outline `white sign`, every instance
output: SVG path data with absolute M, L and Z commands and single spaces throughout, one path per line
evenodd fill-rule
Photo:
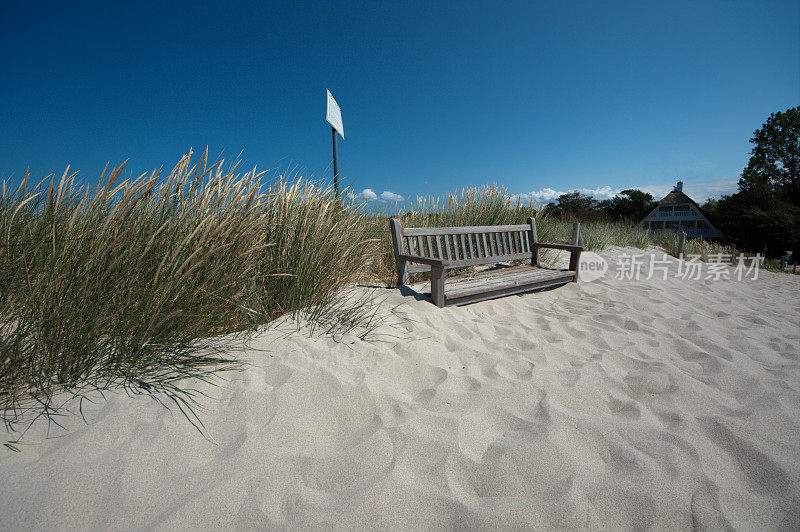
M 344 139 L 344 134 L 340 108 L 329 90 L 327 90 L 327 114 L 326 119 Z

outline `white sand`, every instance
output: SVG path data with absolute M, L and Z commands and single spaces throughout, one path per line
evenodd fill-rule
M 757 281 L 603 280 L 444 310 L 393 289 L 378 289 L 386 322 L 368 342 L 352 336 L 337 339 L 272 330 L 257 337 L 244 356 L 253 365 L 212 392 L 201 415 L 213 442 L 201 437 L 186 420 L 145 397 L 130 398 L 117 392 L 88 410 L 89 426 L 75 416 L 46 440 L 41 425 L 28 432 L 21 454 L 0 450 L 0 529 L 155 528 L 167 529 L 324 528 L 540 527 L 800 529 L 800 277 L 761 271 Z

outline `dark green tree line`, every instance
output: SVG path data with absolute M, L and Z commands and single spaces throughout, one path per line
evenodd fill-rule
M 750 141 L 753 145 L 747 167 L 743 171 L 735 194 L 723 197 L 717 201 L 710 201 L 704 206 L 720 229 L 748 249 L 759 250 L 766 244 L 772 256 L 789 249 L 797 252 L 800 242 L 800 106 L 772 114 L 761 128 L 755 131 Z

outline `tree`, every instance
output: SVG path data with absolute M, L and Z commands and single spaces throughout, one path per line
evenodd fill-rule
M 600 207 L 612 221 L 628 221 L 633 223 L 637 223 L 647 215 L 655 205 L 654 199 L 651 194 L 635 189 L 627 189 L 622 191 L 612 199 L 601 201 Z
M 751 156 L 739 182 L 739 191 L 746 193 L 754 198 L 763 199 L 765 195 L 778 193 L 783 199 L 792 201 L 797 205 L 800 201 L 800 107 L 795 107 L 783 112 L 773 113 L 761 129 L 755 131 L 750 141 L 755 145 L 751 152 Z
M 593 219 L 597 216 L 599 203 L 594 197 L 582 194 L 577 191 L 561 195 L 557 198 L 558 202 L 557 206 L 558 212 L 575 219 Z
M 751 157 L 739 180 L 737 192 L 730 196 L 723 196 L 710 211 L 721 229 L 752 250 L 759 250 L 764 243 L 774 252 L 785 250 L 797 250 L 800 243 L 800 106 L 781 112 L 773 113 L 759 130 L 755 131 L 750 141 L 754 146 L 750 152 Z

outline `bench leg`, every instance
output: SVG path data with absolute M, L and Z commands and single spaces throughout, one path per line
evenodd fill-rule
M 435 305 L 441 308 L 445 306 L 444 287 L 444 269 L 440 267 L 431 266 L 431 297 Z
M 578 282 L 578 272 L 580 261 L 581 250 L 571 251 L 570 259 L 569 270 L 576 272 L 573 282 Z

